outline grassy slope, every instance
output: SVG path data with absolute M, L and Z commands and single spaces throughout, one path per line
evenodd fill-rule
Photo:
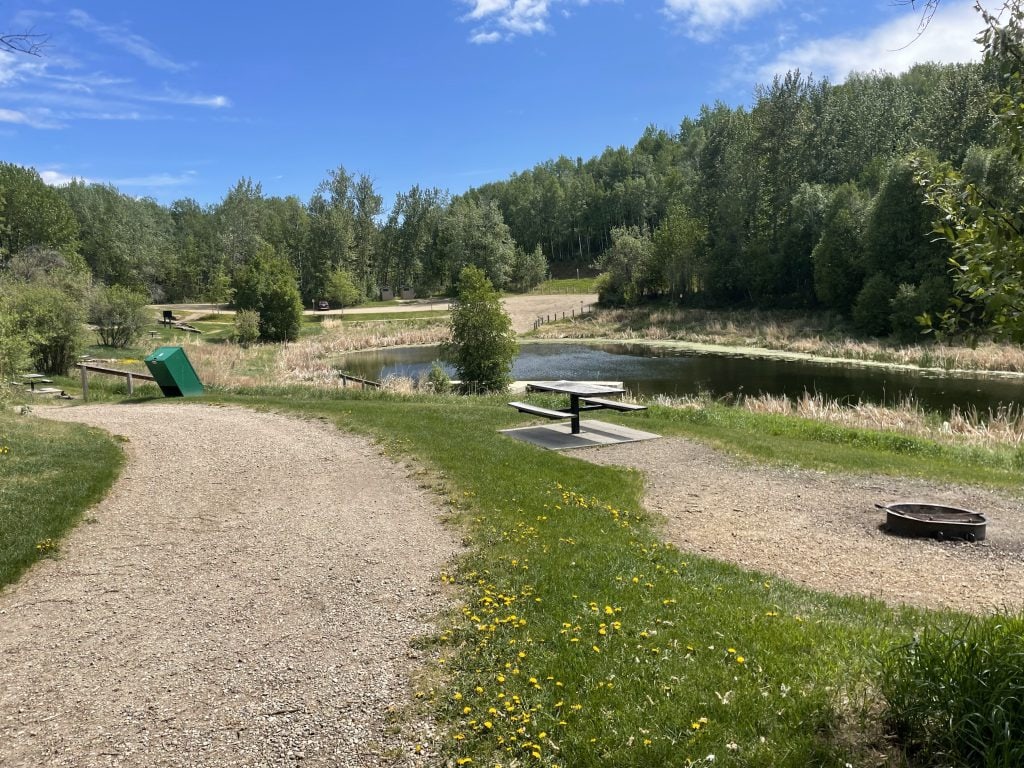
M 80 519 L 82 512 L 103 497 L 118 474 L 123 458 L 121 451 L 110 437 L 99 430 L 28 417 L 0 414 L 0 587 L 14 581 L 28 566 L 58 546 L 57 540 Z
M 922 619 L 914 610 L 893 610 L 876 602 L 824 595 L 665 547 L 640 506 L 641 477 L 625 470 L 594 465 L 512 441 L 496 431 L 522 420 L 498 399 L 418 399 L 371 395 L 310 399 L 284 393 L 260 398 L 267 407 L 327 417 L 341 426 L 375 434 L 392 453 L 418 456 L 438 473 L 453 510 L 458 510 L 475 548 L 445 579 L 460 583 L 466 603 L 436 639 L 443 661 L 437 683 L 424 683 L 420 693 L 448 728 L 440 749 L 455 757 L 563 765 L 684 765 L 715 753 L 720 764 L 775 766 L 819 765 L 864 755 L 845 740 L 865 730 L 851 725 L 869 703 L 878 649 L 907 639 Z M 747 453 L 781 460 L 921 475 L 1020 487 L 1020 477 L 999 468 L 1004 458 L 962 455 L 889 437 L 713 408 L 701 419 L 653 408 L 643 425 L 656 431 L 692 434 Z

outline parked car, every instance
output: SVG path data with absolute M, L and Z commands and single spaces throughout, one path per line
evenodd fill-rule
M 321 311 L 325 311 L 330 309 L 329 301 L 321 299 L 316 302 L 316 310 Z

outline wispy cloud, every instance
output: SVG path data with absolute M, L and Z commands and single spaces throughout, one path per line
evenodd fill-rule
M 144 176 L 119 178 L 111 181 L 116 187 L 143 188 L 162 188 L 180 186 L 187 184 L 195 180 L 197 176 L 196 171 L 189 170 L 184 172 L 175 174 L 171 173 L 157 173 Z
M 174 119 L 185 109 L 204 109 L 223 111 L 233 105 L 228 96 L 193 86 L 197 74 L 187 66 L 162 53 L 148 40 L 131 32 L 126 25 L 103 23 L 80 9 L 61 14 L 49 13 L 46 24 L 64 36 L 61 49 L 42 58 L 19 56 L 0 51 L 0 99 L 4 112 L 0 120 L 12 130 L 31 128 L 67 128 L 82 120 L 133 121 Z M 139 67 L 138 60 L 145 62 L 149 67 Z
M 511 39 L 517 36 L 527 36 L 550 31 L 549 19 L 554 5 L 564 5 L 587 6 L 599 0 L 460 0 L 461 4 L 470 6 L 470 10 L 463 16 L 463 21 L 471 21 L 476 23 L 469 36 L 469 41 L 476 44 L 486 44 Z M 563 11 L 564 16 L 572 15 Z
M 796 69 L 841 83 L 852 72 L 886 71 L 895 74 L 901 73 L 922 62 L 952 63 L 979 60 L 981 55 L 979 46 L 973 39 L 982 22 L 971 6 L 943 5 L 922 35 L 918 35 L 919 18 L 915 14 L 905 13 L 884 24 L 859 36 L 845 35 L 806 41 L 783 52 L 759 70 L 759 80 L 768 81 L 773 75 Z
M 0 108 L 0 122 L 12 125 L 21 125 L 33 128 L 44 129 L 55 129 L 64 126 L 58 117 L 49 110 L 40 108 L 20 110 Z
M 717 37 L 724 29 L 735 26 L 748 19 L 779 7 L 779 0 L 664 0 L 663 13 L 670 19 L 678 24 L 680 30 L 690 37 L 702 42 L 709 42 Z
M 125 25 L 113 25 L 100 22 L 82 10 L 74 9 L 69 12 L 68 17 L 71 24 L 83 30 L 93 33 L 101 40 L 136 57 L 152 67 L 170 72 L 177 72 L 188 69 L 190 65 L 179 63 L 160 53 L 152 43 L 143 37 L 130 31 Z
M 231 100 L 222 95 L 187 94 L 174 91 L 168 91 L 161 94 L 150 94 L 137 96 L 142 100 L 159 103 L 209 107 L 216 109 L 231 107 Z
M 63 186 L 75 181 L 87 183 L 111 184 L 119 188 L 150 190 L 183 186 L 195 181 L 198 176 L 197 171 L 189 170 L 179 173 L 159 172 L 142 176 L 118 178 L 106 180 L 90 178 L 80 175 L 69 174 L 59 166 L 38 171 L 41 178 L 49 186 Z

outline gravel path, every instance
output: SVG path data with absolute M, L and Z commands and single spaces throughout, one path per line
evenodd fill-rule
M 338 431 L 326 425 L 240 409 L 163 403 L 36 410 L 50 418 L 87 422 L 127 438 L 128 465 L 112 492 L 62 544 L 59 557 L 39 563 L 17 584 L 0 594 L 0 766 L 373 766 L 406 764 L 411 751 L 389 722 L 389 708 L 407 702 L 409 668 L 417 663 L 408 639 L 429 630 L 430 617 L 445 605 L 436 573 L 458 546 L 442 524 L 436 502 L 365 440 Z
M 816 589 L 878 598 L 890 602 L 973 611 L 1024 608 L 1024 506 L 1019 498 L 983 490 L 892 477 L 840 475 L 744 463 L 698 443 L 678 438 L 664 439 L 577 451 L 573 455 L 598 463 L 631 466 L 646 473 L 646 508 L 665 515 L 665 536 L 681 548 L 776 575 Z M 872 505 L 899 500 L 935 501 L 988 513 L 987 540 L 973 544 L 893 537 L 878 530 L 885 514 Z

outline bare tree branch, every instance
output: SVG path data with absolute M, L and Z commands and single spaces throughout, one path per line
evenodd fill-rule
M 50 37 L 30 30 L 22 33 L 0 34 L 0 51 L 5 51 L 40 56 Z

